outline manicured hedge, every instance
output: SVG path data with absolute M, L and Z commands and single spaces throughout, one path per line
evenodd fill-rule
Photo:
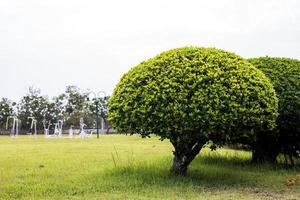
M 274 128 L 277 115 L 278 102 L 272 85 L 262 72 L 257 69 L 244 59 L 232 53 L 213 48 L 184 47 L 167 51 L 134 67 L 122 77 L 115 89 L 109 103 L 109 118 L 114 128 L 123 132 L 138 133 L 145 137 L 152 133 L 158 135 L 163 139 L 170 139 L 175 149 L 175 158 L 192 153 L 193 148 L 197 146 L 197 155 L 202 146 L 210 140 L 217 144 L 221 144 L 232 138 L 239 137 L 242 133 L 252 138 L 257 130 L 268 130 Z
M 265 57 L 256 58 L 248 59 L 251 63 L 264 72 L 267 77 L 271 80 L 279 99 L 279 111 L 278 128 L 282 131 L 290 133 L 300 133 L 300 61 L 294 59 L 286 58 L 277 58 Z
M 271 80 L 275 90 L 279 99 L 279 115 L 277 123 L 277 129 L 273 131 L 273 135 L 279 138 L 274 142 L 278 143 L 275 148 L 279 148 L 279 150 L 290 151 L 289 153 L 296 154 L 297 151 L 300 152 L 300 61 L 295 59 L 285 58 L 259 57 L 261 58 L 256 58 L 248 59 L 251 63 L 264 72 L 269 79 Z

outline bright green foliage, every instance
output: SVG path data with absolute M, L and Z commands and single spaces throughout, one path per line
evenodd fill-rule
M 255 58 L 249 59 L 250 62 L 265 73 L 268 78 L 270 78 L 274 86 L 274 88 L 279 98 L 279 110 L 278 127 L 282 133 L 283 132 L 290 134 L 300 134 L 300 61 L 294 59 L 286 58 L 280 58 L 263 57 L 259 58 Z
M 274 128 L 277 115 L 278 102 L 272 85 L 262 72 L 257 69 L 244 59 L 232 53 L 213 48 L 206 48 L 186 47 L 167 51 L 132 68 L 128 73 L 124 75 L 114 91 L 109 104 L 109 116 L 113 126 L 123 132 L 138 133 L 145 137 L 152 133 L 158 135 L 163 139 L 167 138 L 176 143 L 190 143 L 202 141 L 206 143 L 209 139 L 216 143 L 222 143 L 231 138 L 238 137 L 241 132 L 253 133 L 254 131 Z

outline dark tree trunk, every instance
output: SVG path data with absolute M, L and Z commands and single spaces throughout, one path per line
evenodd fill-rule
M 187 173 L 188 164 L 184 161 L 184 158 L 181 158 L 175 155 L 173 160 L 173 164 L 171 170 L 171 174 L 178 176 L 182 175 L 186 175 Z
M 276 138 L 271 132 L 271 134 L 265 133 L 259 133 L 257 136 L 257 140 L 255 144 L 251 147 L 253 147 L 252 154 L 252 162 L 255 163 L 276 163 L 277 161 L 277 157 L 279 154 L 279 149 Z
M 196 142 L 197 143 L 191 144 L 182 143 L 180 144 L 176 144 L 172 142 L 173 145 L 175 149 L 173 153 L 174 155 L 173 164 L 170 171 L 172 175 L 179 176 L 186 175 L 187 173 L 188 166 L 191 162 L 197 155 L 200 151 L 204 144 Z
M 252 162 L 255 163 L 276 163 L 277 161 L 277 156 L 280 154 L 276 151 L 271 149 L 266 149 L 258 147 L 257 147 L 253 149 L 252 156 Z

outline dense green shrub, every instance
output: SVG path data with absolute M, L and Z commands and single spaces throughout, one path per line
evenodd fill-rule
M 269 150 L 275 153 L 275 159 L 278 154 L 280 150 L 287 151 L 292 151 L 288 153 L 294 154 L 300 151 L 300 61 L 294 59 L 286 58 L 281 58 L 261 57 L 259 58 L 255 58 L 249 59 L 250 62 L 265 73 L 266 76 L 271 79 L 272 83 L 277 94 L 279 99 L 279 115 L 277 123 L 277 128 L 271 133 L 269 137 L 262 139 L 261 145 L 268 144 L 273 146 Z M 261 160 L 270 159 L 263 156 L 268 156 L 268 149 L 260 145 L 260 149 L 265 151 L 261 153 L 262 158 L 257 158 Z M 274 160 L 272 157 L 271 160 Z
M 241 132 L 249 137 L 254 136 L 253 132 L 260 130 L 273 129 L 277 115 L 277 99 L 272 85 L 262 72 L 258 70 L 248 62 L 235 54 L 213 48 L 206 48 L 186 47 L 167 51 L 134 67 L 126 74 L 122 78 L 116 87 L 109 102 L 109 118 L 114 128 L 120 131 L 130 133 L 136 133 L 146 136 L 153 133 L 164 139 L 169 139 L 175 148 L 173 165 L 171 172 L 177 175 L 186 173 L 187 167 L 205 144 L 210 140 L 216 144 L 221 144 L 231 138 L 240 137 Z

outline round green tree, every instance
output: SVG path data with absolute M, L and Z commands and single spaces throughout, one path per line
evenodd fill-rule
M 256 162 L 269 161 L 274 162 L 281 149 L 285 152 L 295 154 L 298 150 L 300 153 L 300 61 L 295 59 L 285 58 L 259 57 L 261 58 L 253 58 L 248 60 L 263 72 L 271 80 L 279 100 L 279 116 L 277 122 L 277 128 L 268 134 L 264 133 L 258 137 L 259 140 L 257 145 L 257 149 L 254 149 L 254 161 Z
M 277 99 L 272 85 L 262 72 L 257 69 L 244 59 L 232 53 L 213 48 L 206 48 L 186 47 L 166 51 L 153 58 L 143 62 L 133 68 L 123 76 L 115 88 L 109 103 L 109 118 L 113 127 L 122 132 L 140 134 L 145 137 L 154 134 L 159 136 L 163 139 L 169 139 L 174 147 L 174 158 L 171 173 L 178 175 L 186 174 L 188 166 L 206 143 L 210 141 L 216 144 L 224 144 L 229 138 L 239 137 L 241 133 L 251 135 L 257 130 L 273 129 L 277 115 Z

